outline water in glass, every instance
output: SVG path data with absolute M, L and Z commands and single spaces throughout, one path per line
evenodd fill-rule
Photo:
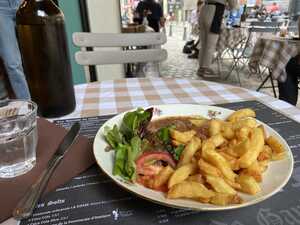
M 30 105 L 28 108 L 27 103 L 17 105 L 8 107 L 12 109 L 8 115 L 2 116 L 2 118 L 0 114 L 0 178 L 8 178 L 17 176 L 26 173 L 34 167 L 36 159 L 37 132 L 36 115 L 36 109 Z M 21 106 L 21 108 L 17 107 Z

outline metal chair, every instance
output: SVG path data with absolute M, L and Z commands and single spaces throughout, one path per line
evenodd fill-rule
M 243 42 L 234 50 L 234 54 L 233 63 L 231 68 L 225 79 L 226 81 L 231 76 L 233 71 L 235 70 L 240 85 L 241 87 L 241 82 L 239 72 L 247 65 L 251 55 L 253 47 L 253 34 L 257 34 L 261 35 L 267 33 L 271 33 L 276 34 L 279 30 L 281 23 L 282 22 L 270 22 L 252 21 L 249 26 L 247 39 Z M 263 70 L 259 70 L 259 71 L 258 75 L 263 79 L 263 75 L 266 69 L 265 67 Z M 250 74 L 249 78 L 252 75 Z
M 95 65 L 120 64 L 151 62 L 159 62 L 164 61 L 167 57 L 167 51 L 161 48 L 162 44 L 166 43 L 166 35 L 163 33 L 120 33 L 116 34 L 110 33 L 93 33 L 77 32 L 73 34 L 73 41 L 76 46 L 81 47 L 81 51 L 75 53 L 75 59 L 78 64 L 86 66 Z M 151 46 L 151 49 L 145 49 L 144 46 Z M 134 46 L 136 48 L 128 50 L 130 46 Z M 92 48 L 92 51 L 87 51 L 88 47 Z M 118 47 L 113 49 L 109 47 Z

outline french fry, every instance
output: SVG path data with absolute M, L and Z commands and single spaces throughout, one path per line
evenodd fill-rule
M 235 145 L 239 143 L 239 141 L 235 138 L 234 138 L 231 140 L 230 141 L 228 145 L 229 147 L 233 147 Z
M 196 198 L 198 199 L 194 199 L 202 203 L 206 204 L 210 202 L 210 198 Z
M 223 151 L 218 153 L 221 154 L 228 162 L 233 161 L 235 161 L 237 158 L 227 153 L 225 152 L 227 151 Z
M 212 187 L 217 193 L 224 193 L 228 194 L 235 195 L 237 192 L 220 177 L 210 176 L 212 175 L 207 175 L 206 178 L 206 180 Z
M 231 204 L 238 204 L 242 203 L 242 202 L 241 198 L 237 195 L 233 195 L 224 193 L 216 193 L 215 196 L 214 196 L 210 199 L 210 203 L 214 204 L 215 205 L 225 206 Z
M 256 117 L 256 112 L 249 108 L 246 108 L 238 110 L 230 115 L 227 119 L 227 120 L 231 122 L 235 122 L 243 118 L 250 117 Z
M 196 175 L 192 175 L 187 178 L 186 181 L 192 181 L 204 184 L 205 181 L 202 175 L 200 174 L 194 174 Z
M 240 157 L 246 153 L 250 147 L 250 140 L 247 138 L 244 139 L 239 143 L 237 145 L 233 146 L 233 150 L 236 154 L 239 158 Z
M 232 123 L 233 125 L 233 129 L 235 130 L 243 128 L 243 127 L 247 127 L 252 129 L 253 128 L 257 127 L 257 123 L 255 118 L 249 117 L 245 118 L 243 118 L 236 121 Z
M 221 154 L 229 163 L 232 170 L 239 170 L 239 167 L 237 163 L 237 158 L 232 156 L 229 154 L 225 152 L 221 152 L 218 154 Z
M 206 139 L 208 140 L 203 141 L 202 146 L 202 152 L 201 150 L 202 154 L 202 157 L 205 157 L 206 153 L 211 151 L 215 151 L 216 146 L 214 144 L 210 139 Z
M 241 185 L 234 181 L 228 180 L 227 178 L 223 178 L 226 183 L 236 190 L 240 190 L 241 189 Z
M 189 181 L 183 181 L 183 182 L 176 184 L 170 189 L 169 190 L 167 194 L 167 198 L 171 199 L 184 198 L 194 198 L 192 199 L 199 198 L 210 198 L 214 196 L 216 194 L 211 190 L 207 189 L 203 184 L 197 182 Z
M 226 147 L 228 148 L 224 148 L 224 152 L 229 155 L 233 157 L 238 158 L 238 154 L 233 150 L 233 147 Z
M 199 168 L 202 174 L 203 173 L 204 175 L 221 176 L 222 176 L 222 174 L 220 170 L 214 166 L 206 162 L 202 159 L 200 159 L 198 163 Z
M 192 130 L 187 131 L 183 132 L 178 131 L 174 129 L 171 129 L 170 131 L 170 135 L 172 139 L 174 139 L 178 142 L 186 144 L 187 143 L 191 140 L 196 133 L 196 131 Z
M 213 149 L 212 150 L 213 143 L 211 147 L 210 141 L 205 143 L 207 144 L 203 146 L 202 151 L 202 155 L 205 160 L 213 165 L 219 169 L 226 178 L 232 181 L 235 179 L 236 175 L 232 170 L 230 165 L 224 157 Z
M 182 167 L 181 166 L 191 162 L 191 160 L 194 155 L 201 147 L 201 139 L 197 138 L 198 137 L 193 137 L 190 142 L 186 145 L 182 153 L 181 154 L 180 159 L 178 163 L 178 167 Z
M 273 136 L 271 136 L 267 138 L 266 142 L 270 147 L 274 153 L 280 153 L 285 151 L 283 145 Z
M 177 146 L 181 145 L 185 145 L 185 143 L 180 142 L 174 139 L 171 140 L 172 145 L 177 147 Z
M 233 138 L 234 138 L 235 134 L 234 130 L 233 129 L 232 123 L 226 122 L 224 122 L 222 127 L 221 130 L 222 136 L 227 139 L 230 140 Z
M 226 139 L 221 135 L 223 134 L 220 133 L 216 134 L 210 137 L 209 139 L 214 143 L 215 147 L 219 147 L 220 146 L 226 142 Z
M 195 174 L 195 173 L 197 170 L 197 164 L 190 163 L 185 165 L 175 170 L 174 172 L 168 181 L 168 187 L 169 189 L 176 184 L 180 183 L 189 177 L 190 175 Z
M 258 128 L 255 128 L 252 136 L 250 139 L 250 146 L 246 152 L 238 159 L 238 164 L 240 168 L 247 168 L 255 161 L 256 161 L 258 156 L 263 149 L 264 145 L 264 139 L 262 130 Z
M 268 145 L 264 145 L 262 152 L 260 153 L 257 159 L 259 161 L 269 160 L 272 159 L 272 150 Z
M 156 189 L 167 183 L 169 179 L 174 172 L 174 169 L 170 166 L 169 165 L 165 167 L 159 172 L 159 174 L 155 176 L 153 184 L 153 188 Z
M 251 166 L 246 169 L 242 169 L 240 173 L 241 174 L 251 176 L 258 182 L 261 182 L 262 180 L 262 174 L 264 171 L 264 167 L 260 166 L 258 162 L 259 161 L 255 161 Z
M 210 137 L 215 135 L 221 132 L 222 122 L 222 121 L 217 119 L 213 119 L 210 121 L 209 128 L 209 133 Z
M 243 127 L 241 128 L 236 130 L 235 132 L 237 140 L 241 141 L 242 140 L 249 138 L 250 134 L 252 133 L 250 132 L 254 129 L 247 127 Z
M 260 192 L 261 190 L 261 189 L 259 185 L 253 177 L 248 175 L 239 175 L 236 180 L 241 186 L 241 191 L 249 194 L 254 195 Z

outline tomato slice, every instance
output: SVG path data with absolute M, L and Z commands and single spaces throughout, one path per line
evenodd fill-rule
M 154 164 L 159 161 L 163 161 L 170 165 L 170 166 L 174 168 L 176 167 L 176 163 L 171 154 L 165 151 L 146 151 L 136 159 L 136 162 L 137 174 L 142 174 L 148 176 L 150 176 L 158 174 L 159 172 L 163 167 L 163 166 L 158 165 Z

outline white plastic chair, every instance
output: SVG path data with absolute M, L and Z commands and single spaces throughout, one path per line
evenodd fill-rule
M 75 53 L 75 59 L 78 64 L 86 66 L 95 65 L 117 64 L 138 63 L 142 63 L 151 62 L 158 63 L 165 60 L 167 57 L 167 51 L 161 48 L 162 44 L 166 43 L 166 35 L 163 33 L 120 33 L 116 34 L 110 33 L 93 33 L 77 32 L 73 34 L 73 41 L 76 46 L 81 47 L 81 51 Z M 94 51 L 87 51 L 86 47 L 92 47 Z M 138 48 L 131 50 L 127 49 L 132 46 L 136 46 Z M 159 65 L 158 67 L 157 75 L 160 76 Z M 108 49 L 111 47 L 120 47 L 116 49 Z M 143 46 L 148 46 L 148 48 L 140 48 Z

